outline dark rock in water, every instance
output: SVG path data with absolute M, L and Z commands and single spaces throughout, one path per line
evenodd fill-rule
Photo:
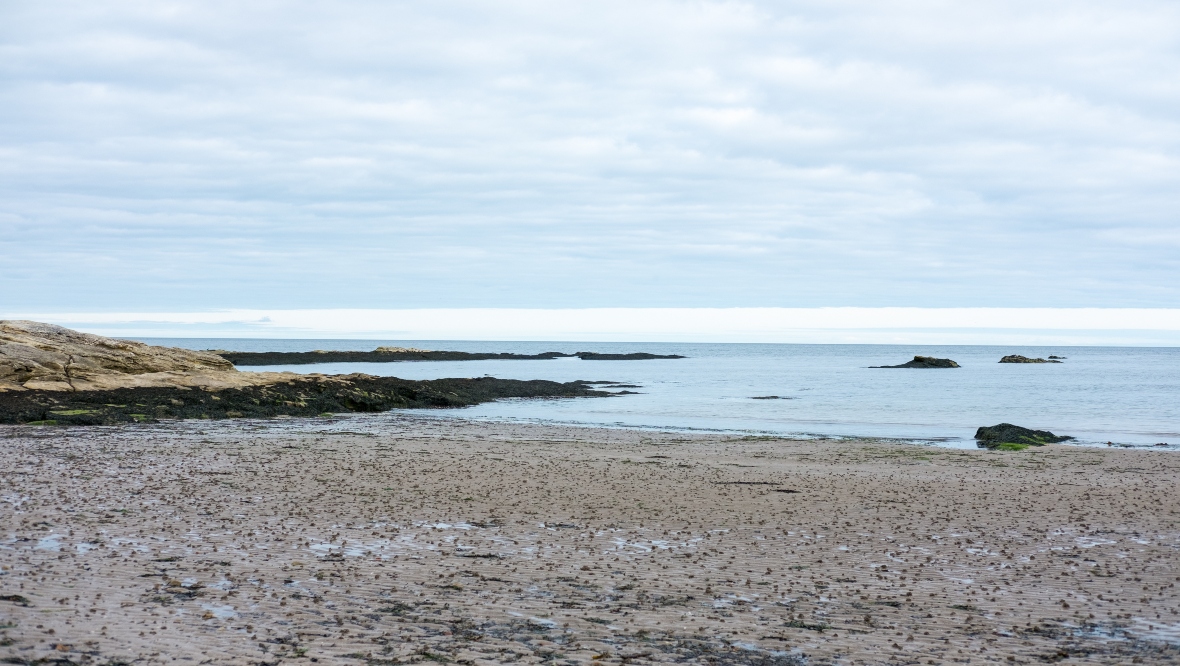
M 140 387 L 69 392 L 34 390 L 0 392 L 0 424 L 71 425 L 106 425 L 174 419 L 272 418 L 277 416 L 310 417 L 343 412 L 378 412 L 401 408 L 444 408 L 463 407 L 504 398 L 549 398 L 604 397 L 619 394 L 595 390 L 583 382 L 560 383 L 541 380 L 526 381 L 494 378 L 446 379 L 419 381 L 355 374 L 330 376 L 307 376 L 273 384 L 214 390 L 182 387 Z
M 666 359 L 681 359 L 686 357 L 679 355 L 660 355 L 648 353 L 636 353 L 618 354 L 587 352 L 578 352 L 572 355 L 584 360 L 643 360 Z
M 1074 439 L 1070 436 L 1060 436 L 1048 431 L 1030 429 L 1007 423 L 1002 423 L 994 426 L 978 428 L 975 437 L 980 448 L 995 449 L 1020 449 L 1029 446 L 1042 446 L 1049 443 L 1057 443 Z
M 1047 359 L 1056 360 L 1063 360 L 1067 358 L 1062 356 L 1051 355 L 1047 357 L 1049 358 Z
M 757 400 L 788 400 L 793 398 L 779 396 L 775 395 L 771 395 L 767 396 L 754 396 L 749 399 Z
M 556 352 L 546 352 L 538 354 L 480 353 L 453 351 L 438 351 L 393 347 L 379 347 L 373 351 L 328 351 L 320 350 L 308 352 L 240 352 L 217 350 L 212 352 L 238 366 L 296 365 L 351 362 L 370 362 L 459 361 L 492 360 L 546 360 L 575 357 L 585 360 L 636 360 L 685 358 L 678 355 L 659 355 L 646 353 L 613 354 L 586 352 L 571 354 Z
M 913 360 L 903 364 L 888 366 L 869 366 L 873 368 L 957 368 L 962 367 L 954 361 L 950 359 L 945 359 L 923 356 L 915 356 Z
M 1056 360 L 1059 357 L 1050 356 L 1048 360 L 1041 358 L 1030 358 L 1020 355 L 1009 355 L 1003 357 L 998 363 L 1059 363 L 1062 361 Z

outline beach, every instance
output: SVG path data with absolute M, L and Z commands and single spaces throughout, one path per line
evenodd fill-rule
M 7 663 L 141 664 L 650 663 L 750 664 L 1169 663 L 1180 660 L 1180 602 L 1176 592 L 1180 459 L 1170 452 L 1049 445 L 1018 452 L 949 449 L 886 441 L 822 439 L 803 440 L 462 420 L 412 412 L 313 419 L 198 421 L 82 428 L 7 426 L 0 428 L 0 653 Z

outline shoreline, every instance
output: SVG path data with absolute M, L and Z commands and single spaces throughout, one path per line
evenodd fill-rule
M 475 421 L 400 412 L 380 419 L 190 421 L 92 428 L 0 427 L 3 484 L 0 596 L 26 601 L 0 601 L 7 639 L 0 652 L 28 661 L 59 656 L 94 665 L 116 659 L 169 664 L 177 655 L 217 663 L 407 663 L 444 659 L 458 663 L 646 663 L 784 664 L 853 662 L 1036 663 L 1065 653 L 1073 663 L 1155 663 L 1180 659 L 1180 600 L 1173 586 L 1180 527 L 1180 460 L 1161 452 L 1052 445 L 1018 454 L 851 440 L 806 441 Z

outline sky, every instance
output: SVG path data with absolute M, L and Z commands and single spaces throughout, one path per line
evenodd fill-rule
M 1180 2 L 1021 1 L 627 2 L 299 2 L 0 0 L 0 317 L 19 314 L 325 310 L 672 308 L 1179 308 L 1180 282 Z

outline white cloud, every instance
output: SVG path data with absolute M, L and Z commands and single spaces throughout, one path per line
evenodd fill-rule
M 1018 3 L 870 2 L 437 2 L 47 2 L 6 5 L 0 25 L 0 253 L 0 305 L 117 308 L 527 306 L 879 305 L 1174 306 L 1180 294 L 1174 238 L 1180 202 L 1179 6 L 1167 1 Z

